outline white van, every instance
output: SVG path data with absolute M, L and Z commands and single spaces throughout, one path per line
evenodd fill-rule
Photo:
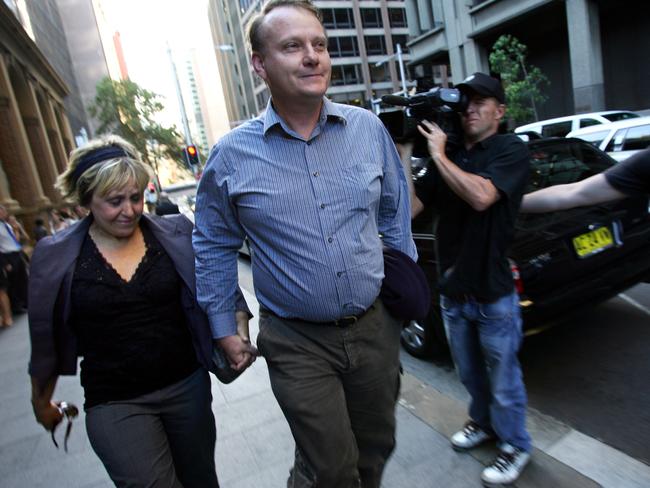
M 603 111 L 598 112 L 574 115 L 544 120 L 521 126 L 515 129 L 515 133 L 531 132 L 535 132 L 544 137 L 564 137 L 570 132 L 581 128 L 640 117 L 640 115 L 630 111 Z
M 650 146 L 650 116 L 646 116 L 612 123 L 606 125 L 589 127 L 570 132 L 566 137 L 575 137 L 586 141 L 606 152 L 616 160 L 621 161 L 641 150 L 645 149 Z

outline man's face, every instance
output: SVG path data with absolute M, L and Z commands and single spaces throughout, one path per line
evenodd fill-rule
M 313 14 L 305 9 L 285 6 L 276 8 L 269 13 L 260 27 L 260 35 L 263 47 L 262 52 L 254 52 L 252 56 L 253 66 L 258 74 L 268 85 L 275 102 L 289 102 L 309 99 L 320 100 L 327 90 L 331 72 L 331 63 L 327 47 L 327 38 L 323 27 Z
M 475 93 L 471 95 L 469 104 L 465 112 L 461 115 L 465 138 L 471 142 L 478 142 L 492 135 L 498 131 L 499 123 L 505 112 L 505 106 L 492 97 L 488 97 Z

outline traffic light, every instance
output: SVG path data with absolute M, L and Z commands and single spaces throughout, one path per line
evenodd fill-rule
M 200 163 L 198 151 L 195 145 L 190 145 L 185 147 L 185 154 L 187 162 L 190 168 L 193 167 L 198 166 Z

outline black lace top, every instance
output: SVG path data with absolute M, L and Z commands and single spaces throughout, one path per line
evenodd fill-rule
M 100 253 L 90 236 L 86 236 L 74 273 L 71 297 L 71 321 L 78 338 L 78 347 L 83 359 L 81 363 L 81 382 L 85 392 L 85 408 L 110 401 L 130 399 L 161 388 L 183 379 L 197 369 L 198 364 L 180 301 L 180 278 L 170 258 L 144 223 L 141 223 L 147 251 L 130 281 L 125 282 Z

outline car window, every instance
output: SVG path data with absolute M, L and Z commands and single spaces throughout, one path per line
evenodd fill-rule
M 600 165 L 596 164 L 597 167 L 592 169 L 586 162 L 582 161 L 583 154 L 575 144 L 564 143 L 552 145 L 546 144 L 537 148 L 531 146 L 531 175 L 527 190 L 528 192 L 559 184 L 572 183 L 592 175 L 600 169 Z
M 605 131 L 600 131 L 587 133 L 574 136 L 589 143 L 596 147 L 599 147 L 600 145 L 610 132 L 609 130 L 603 130 Z
M 618 112 L 614 113 L 608 114 L 603 114 L 602 116 L 612 122 L 640 117 L 640 115 L 632 112 Z
M 621 146 L 623 142 L 624 136 L 628 129 L 627 128 L 618 130 L 610 140 L 605 150 L 606 152 L 619 151 L 621 150 Z
M 531 173 L 526 193 L 557 184 L 572 183 L 601 172 L 615 164 L 613 160 L 601 151 L 586 143 L 564 141 L 557 144 L 528 144 L 531 156 Z M 531 213 L 519 213 L 516 226 L 518 230 L 544 229 L 550 223 L 562 218 L 560 214 L 567 211 L 535 214 Z
M 628 151 L 629 150 L 641 150 L 650 146 L 650 124 L 628 129 L 626 136 L 624 140 L 622 150 Z
M 595 119 L 589 118 L 585 118 L 580 120 L 580 128 L 592 126 L 601 124 L 601 122 Z
M 572 129 L 572 121 L 567 121 L 565 122 L 561 122 L 550 124 L 544 125 L 542 128 L 542 135 L 545 137 L 563 137 L 567 135 Z

